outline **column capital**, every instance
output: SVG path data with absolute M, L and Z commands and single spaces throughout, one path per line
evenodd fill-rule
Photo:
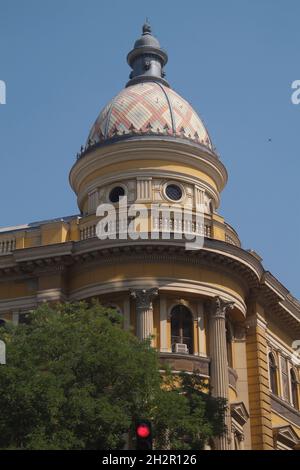
M 153 307 L 152 302 L 153 298 L 157 296 L 158 294 L 158 288 L 152 288 L 148 289 L 139 289 L 131 290 L 130 292 L 130 296 L 136 300 L 137 304 L 137 308 L 144 309 L 152 309 Z
M 209 308 L 211 317 L 225 319 L 226 313 L 228 310 L 232 310 L 234 307 L 234 302 L 230 301 L 226 301 L 221 298 L 220 296 L 215 296 L 209 303 Z

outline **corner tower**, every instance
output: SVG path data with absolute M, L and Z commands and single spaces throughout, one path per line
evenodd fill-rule
M 168 59 L 167 53 L 161 48 L 159 42 L 152 34 L 149 24 L 144 24 L 141 37 L 135 43 L 127 58 L 128 63 L 132 69 L 127 86 L 102 109 L 90 131 L 86 144 L 77 156 L 77 160 L 70 172 L 70 184 L 77 195 L 79 209 L 84 216 L 93 216 L 98 205 L 105 202 L 114 202 L 118 196 L 126 195 L 129 203 L 175 203 L 189 206 L 194 211 L 198 203 L 205 204 L 205 236 L 241 246 L 237 234 L 217 213 L 220 202 L 220 194 L 227 181 L 227 172 L 215 151 L 209 134 L 202 120 L 190 104 L 171 88 L 165 77 L 164 68 Z M 86 236 L 84 231 L 82 237 Z
M 174 370 L 200 371 L 201 375 L 210 376 L 213 393 L 217 396 L 230 400 L 230 380 L 235 381 L 235 374 L 228 362 L 227 347 L 230 317 L 236 322 L 243 322 L 246 314 L 245 286 L 235 268 L 229 269 L 231 261 L 226 258 L 231 246 L 240 251 L 240 242 L 236 233 L 217 212 L 220 202 L 220 195 L 227 181 L 226 169 L 217 155 L 206 127 L 198 114 L 188 102 L 172 89 L 163 71 L 169 57 L 152 34 L 149 24 L 144 24 L 141 37 L 126 58 L 132 70 L 125 88 L 102 109 L 91 129 L 85 145 L 81 150 L 70 173 L 70 183 L 76 194 L 82 217 L 80 221 L 80 238 L 83 249 L 90 251 L 92 245 L 101 258 L 100 264 L 90 258 L 91 254 L 86 254 L 93 266 L 90 272 L 77 271 L 71 282 L 71 288 L 80 285 L 81 294 L 100 295 L 111 302 L 120 297 L 119 308 L 124 311 L 124 324 L 133 329 L 141 340 L 151 336 L 153 346 L 160 350 L 161 360 L 170 364 Z M 188 208 L 191 218 L 187 230 L 184 219 L 178 222 L 185 232 L 206 237 L 204 248 L 192 253 L 185 250 L 185 241 L 175 237 L 178 220 L 164 218 L 163 214 L 153 217 L 143 232 L 155 228 L 160 235 L 156 238 L 123 239 L 117 229 L 116 239 L 99 240 L 96 236 L 97 219 L 96 212 L 98 205 L 105 203 L 115 204 L 117 212 L 120 196 L 127 196 L 127 204 L 142 203 L 147 206 L 166 203 Z M 222 450 L 232 447 L 231 435 L 227 435 L 215 444 Z M 204 223 L 198 224 L 196 216 L 200 203 L 204 211 Z M 245 369 L 245 342 L 240 351 L 239 365 Z M 246 411 L 248 405 L 248 397 L 244 390 L 240 397 Z M 94 282 L 94 288 L 85 287 L 86 277 Z M 171 237 L 164 237 L 164 232 L 171 233 Z M 107 263 L 105 270 L 99 266 L 103 263 Z M 239 395 L 235 388 L 234 399 Z

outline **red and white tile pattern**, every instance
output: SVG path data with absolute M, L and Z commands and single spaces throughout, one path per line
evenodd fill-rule
M 88 139 L 95 142 L 111 138 L 117 135 L 124 135 L 134 133 L 140 134 L 151 132 L 160 134 L 181 135 L 187 138 L 198 141 L 203 144 L 211 148 L 212 146 L 207 130 L 199 117 L 188 102 L 171 89 L 155 82 L 146 82 L 131 86 L 122 90 L 113 100 L 109 102 L 101 112 L 90 132 Z

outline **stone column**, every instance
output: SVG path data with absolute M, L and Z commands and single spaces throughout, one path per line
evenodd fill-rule
M 206 350 L 207 352 L 206 344 L 206 340 L 204 324 L 204 306 L 203 301 L 199 301 L 197 307 L 197 311 L 198 331 L 198 352 L 199 356 L 206 357 L 207 355 Z
M 13 311 L 12 314 L 12 322 L 14 325 L 18 325 L 19 321 L 19 310 L 15 310 L 17 311 Z
M 225 301 L 219 297 L 215 297 L 210 304 L 209 328 L 210 354 L 211 362 L 210 377 L 212 389 L 212 395 L 216 397 L 224 398 L 228 401 L 228 390 L 229 386 L 228 373 L 228 367 L 226 341 L 225 317 L 227 309 L 233 309 L 234 303 Z M 228 411 L 225 417 L 225 422 L 228 432 L 216 440 L 216 447 L 220 450 L 229 450 L 231 446 L 231 436 L 230 415 Z
M 136 301 L 137 332 L 138 339 L 144 340 L 148 338 L 153 334 L 153 305 L 152 301 L 154 297 L 158 295 L 158 288 L 152 288 L 147 290 L 143 289 L 132 290 L 131 295 Z
M 127 330 L 131 329 L 130 328 L 130 302 L 129 295 L 125 300 L 124 298 L 123 307 L 124 325 L 124 329 Z
M 168 325 L 167 304 L 167 299 L 164 297 L 160 296 L 160 351 L 163 352 L 171 352 L 171 348 L 170 339 L 168 333 Z

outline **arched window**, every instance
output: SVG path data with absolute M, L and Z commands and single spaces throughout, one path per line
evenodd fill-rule
M 274 357 L 272 353 L 269 353 L 269 368 L 270 386 L 271 390 L 274 394 L 278 395 L 277 380 L 277 368 L 276 363 Z
M 227 320 L 226 322 L 226 340 L 227 352 L 227 356 L 228 366 L 232 368 L 233 367 L 233 363 L 232 344 L 232 335 L 231 326 Z
M 298 392 L 297 380 L 296 375 L 293 369 L 290 369 L 290 374 L 291 388 L 292 402 L 293 406 L 297 409 L 299 409 Z
M 187 351 L 189 354 L 193 354 L 193 318 L 192 314 L 188 308 L 183 305 L 178 305 L 172 308 L 171 315 L 171 332 L 172 352 L 179 352 L 181 348 L 178 344 L 186 345 Z M 182 352 L 184 352 L 184 347 L 182 347 Z

